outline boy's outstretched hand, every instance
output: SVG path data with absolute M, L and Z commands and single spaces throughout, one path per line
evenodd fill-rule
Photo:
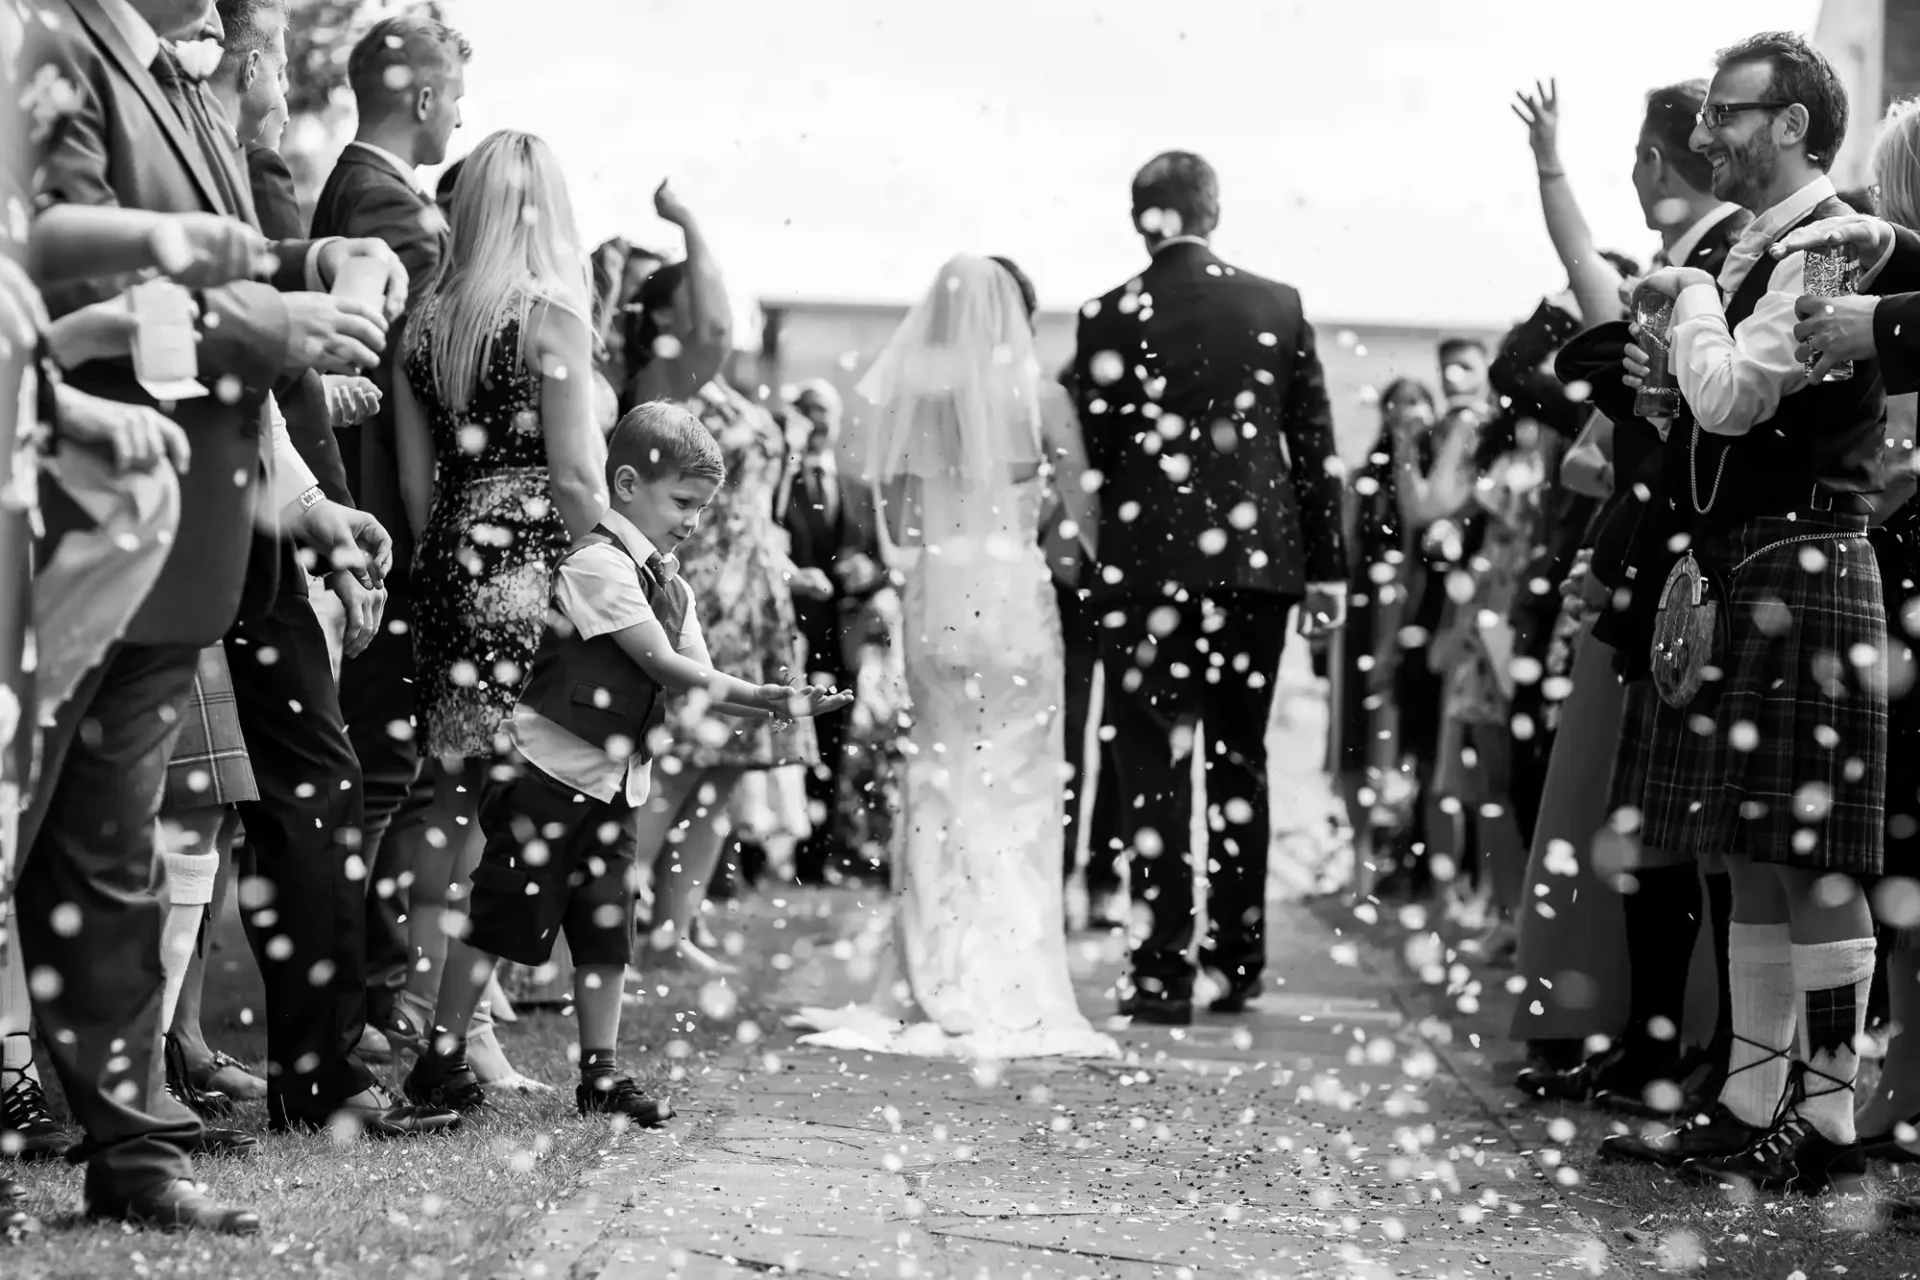
M 849 706 L 855 700 L 852 690 L 838 691 L 812 686 L 793 686 L 775 683 L 759 686 L 758 695 L 764 705 L 778 719 L 789 720 L 835 713 Z

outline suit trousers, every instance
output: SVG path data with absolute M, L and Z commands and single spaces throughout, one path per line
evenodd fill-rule
M 364 784 L 361 855 L 371 870 L 365 888 L 364 927 L 367 974 L 373 1017 L 384 1023 L 395 992 L 404 982 L 410 957 L 404 921 L 407 899 L 400 880 L 407 870 L 399 844 L 384 838 L 401 814 L 419 802 L 413 798 L 421 764 L 414 727 L 415 688 L 409 593 L 404 574 L 396 572 L 387 578 L 389 594 L 383 626 L 363 653 L 341 664 L 337 698 Z
M 340 708 L 325 632 L 304 590 L 282 590 L 264 616 L 237 622 L 225 641 L 240 715 L 260 799 L 239 805 L 247 835 L 240 859 L 241 875 L 256 879 L 255 891 L 243 900 L 243 918 L 264 980 L 269 1060 L 269 1119 L 275 1124 L 325 1120 L 338 1103 L 365 1088 L 374 1078 L 355 1052 L 366 1021 L 366 869 L 360 832 L 363 815 L 362 777 Z
M 87 1161 L 85 1190 L 89 1200 L 125 1200 L 192 1173 L 187 1152 L 202 1129 L 196 1116 L 163 1092 L 151 1094 L 163 981 L 159 946 L 164 907 L 152 882 L 156 823 L 169 760 L 183 724 L 201 646 L 115 646 L 80 681 L 43 736 L 41 773 L 18 837 L 25 854 L 17 886 L 17 925 L 42 1043 L 85 1139 L 69 1156 Z
M 1134 597 L 1103 603 L 1102 655 L 1114 688 L 1108 713 L 1129 847 L 1132 897 L 1147 907 L 1153 923 L 1131 956 L 1135 980 L 1145 992 L 1177 999 L 1190 997 L 1194 972 L 1187 955 L 1195 931 L 1190 829 L 1193 729 L 1205 725 L 1209 845 L 1208 907 L 1212 931 L 1200 950 L 1201 966 L 1219 969 L 1235 982 L 1250 982 L 1264 967 L 1265 886 L 1271 834 L 1265 739 L 1288 617 L 1297 598 L 1255 591 L 1222 590 L 1177 600 Z
M 840 778 L 845 765 L 844 714 L 819 717 L 813 721 L 821 764 L 806 771 L 805 786 L 809 807 L 815 816 L 813 833 L 795 850 L 795 874 L 800 883 L 824 884 L 828 866 L 838 861 L 845 851 L 845 826 L 838 808 Z M 851 677 L 844 653 L 844 639 L 838 627 L 819 628 L 803 626 L 803 638 L 808 646 L 807 673 L 825 673 L 838 688 L 847 688 Z
M 1070 878 L 1075 868 L 1084 805 L 1088 832 L 1088 848 L 1085 875 L 1087 892 L 1096 900 L 1119 889 L 1118 851 L 1113 845 L 1120 835 L 1119 793 L 1111 741 L 1102 738 L 1098 748 L 1100 767 L 1091 797 L 1084 795 L 1086 778 L 1084 743 L 1095 672 L 1100 663 L 1101 643 L 1099 624 L 1102 609 L 1076 590 L 1055 585 L 1062 626 L 1065 665 L 1064 726 L 1068 770 L 1063 862 L 1064 874 Z M 1110 684 L 1105 695 L 1109 705 L 1117 692 Z

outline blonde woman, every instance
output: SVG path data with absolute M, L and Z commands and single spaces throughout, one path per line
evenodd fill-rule
M 452 198 L 449 254 L 407 327 L 395 383 L 396 439 L 403 502 L 416 541 L 414 626 L 420 733 L 433 792 L 431 803 L 399 832 L 412 881 L 408 927 L 414 960 L 402 1006 L 423 1031 L 446 951 L 443 917 L 478 858 L 477 800 L 484 772 L 503 751 L 502 720 L 509 714 L 547 617 L 551 564 L 604 512 L 604 442 L 594 420 L 589 281 L 563 173 L 551 147 L 533 135 L 505 130 L 489 136 L 466 158 Z M 534 1084 L 513 1072 L 487 1024 L 471 1028 L 471 1061 L 482 1083 L 527 1088 Z

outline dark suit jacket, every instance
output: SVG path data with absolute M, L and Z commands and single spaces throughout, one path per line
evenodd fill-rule
M 1904 227 L 1895 227 L 1895 252 L 1871 287 L 1872 291 L 1883 296 L 1875 308 L 1873 320 L 1876 359 L 1881 367 L 1886 393 L 1892 395 L 1920 391 L 1920 235 Z
M 808 643 L 811 666 L 838 672 L 850 669 L 846 651 L 846 630 L 860 604 L 880 589 L 881 582 L 858 592 L 843 592 L 833 569 L 844 557 L 865 553 L 878 567 L 882 563 L 873 490 L 869 483 L 840 469 L 835 474 L 839 497 L 836 519 L 829 522 L 824 511 L 806 500 L 803 475 L 797 470 L 788 482 L 780 518 L 790 537 L 790 556 L 796 568 L 819 568 L 834 584 L 834 595 L 825 601 L 793 597 L 798 627 Z
M 261 470 L 261 412 L 264 395 L 284 370 L 289 344 L 286 310 L 274 287 L 302 289 L 308 244 L 280 242 L 272 284 L 238 283 L 203 292 L 199 360 L 204 382 L 212 389 L 226 376 L 242 384 L 238 398 L 214 394 L 180 402 L 172 412 L 192 443 L 192 467 L 180 478 L 182 514 L 172 553 L 155 587 L 126 632 L 127 643 L 205 645 L 220 639 L 237 615 L 254 539 L 253 513 Z M 69 0 L 72 19 L 36 36 L 50 42 L 28 50 L 24 66 L 57 74 L 75 89 L 75 108 L 53 125 L 38 183 L 41 202 L 117 205 L 166 212 L 207 212 L 254 218 L 239 157 L 203 144 L 145 67 L 138 63 L 96 0 Z M 134 378 L 130 359 L 93 361 L 69 372 L 70 383 L 97 396 L 133 403 L 154 403 Z M 45 295 L 55 317 L 123 292 L 132 278 L 100 276 L 54 286 Z M 232 171 L 217 176 L 214 165 L 232 164 Z
M 1204 246 L 1188 242 L 1163 248 L 1141 275 L 1082 310 L 1074 364 L 1077 404 L 1091 466 L 1104 475 L 1098 567 L 1086 583 L 1096 599 L 1161 594 L 1163 584 L 1299 595 L 1310 582 L 1344 582 L 1342 498 L 1330 412 L 1313 336 L 1296 290 L 1226 265 Z
M 342 154 L 320 192 L 312 220 L 313 236 L 378 237 L 395 250 L 409 271 L 409 299 L 420 299 L 437 273 L 450 236 L 435 204 L 380 157 L 350 144 Z M 401 497 L 394 439 L 393 370 L 404 343 L 404 328 L 410 316 L 396 323 L 374 379 L 384 398 L 376 417 L 338 433 L 347 479 L 360 507 L 379 519 L 394 539 L 394 571 L 404 579 L 413 561 L 413 543 Z
M 311 370 L 304 370 L 274 387 L 293 445 L 310 468 L 329 499 L 352 506 L 351 493 L 328 409 L 323 376 Z M 247 163 L 253 200 L 261 229 L 271 239 L 305 240 L 307 232 L 300 211 L 293 177 L 283 158 L 273 150 L 258 146 L 247 148 Z M 286 585 L 304 588 L 304 580 Z

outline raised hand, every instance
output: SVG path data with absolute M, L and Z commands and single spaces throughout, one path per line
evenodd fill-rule
M 189 288 L 209 288 L 266 274 L 273 262 L 266 238 L 256 229 L 238 219 L 209 213 L 193 212 L 170 215 L 156 226 L 149 237 L 154 260 L 164 273 Z
M 93 360 L 121 357 L 129 354 L 138 326 L 124 294 L 87 305 L 67 314 L 47 326 L 48 346 L 55 362 L 64 368 L 73 368 Z
M 1769 248 L 1775 258 L 1821 246 L 1850 245 L 1854 247 L 1863 266 L 1871 266 L 1893 243 L 1893 228 L 1883 220 L 1865 215 L 1853 214 L 1816 221 L 1791 231 Z
M 185 431 L 176 423 L 153 407 L 106 400 L 64 385 L 55 393 L 58 412 L 57 436 L 108 453 L 117 471 L 152 471 L 165 460 L 180 474 L 188 472 L 192 451 Z
M 377 311 L 358 301 L 312 292 L 289 292 L 281 295 L 289 314 L 289 368 L 312 368 L 322 372 L 351 374 L 376 366 L 386 340 L 386 321 Z
M 1537 167 L 1543 170 L 1560 168 L 1557 147 L 1558 113 L 1557 80 L 1551 78 L 1543 85 L 1537 80 L 1533 95 L 1521 90 L 1515 94 L 1516 102 L 1510 106 L 1515 115 L 1527 125 L 1530 145 L 1535 155 Z
M 655 192 L 654 203 L 657 214 L 665 221 L 684 228 L 692 222 L 693 214 L 670 187 L 670 179 L 662 182 Z

